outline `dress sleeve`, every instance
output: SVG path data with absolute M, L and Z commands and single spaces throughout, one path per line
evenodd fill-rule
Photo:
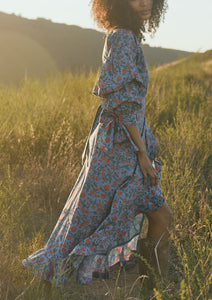
M 137 126 L 137 113 L 141 108 L 139 104 L 131 102 L 124 102 L 118 106 L 114 109 L 114 111 L 119 118 L 121 122 L 130 126 Z
M 144 97 L 146 92 L 144 81 L 144 74 L 138 71 L 136 62 L 137 44 L 133 33 L 124 29 L 119 29 L 110 39 L 106 40 L 105 53 L 106 53 L 104 58 L 102 68 L 98 79 L 98 83 L 94 88 L 94 94 L 103 98 L 102 106 L 108 109 L 112 109 L 119 117 L 122 122 L 129 125 L 136 126 L 137 123 L 136 118 L 136 113 L 141 109 L 142 103 L 142 97 Z

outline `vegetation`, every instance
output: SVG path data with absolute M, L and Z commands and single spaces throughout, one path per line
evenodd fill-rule
M 26 78 L 17 86 L 1 88 L 0 95 L 0 186 L 0 246 L 1 260 L 0 273 L 1 285 L 1 299 L 49 299 L 39 287 L 39 281 L 22 267 L 21 261 L 34 251 L 42 247 L 52 230 L 81 168 L 81 155 L 100 100 L 90 94 L 96 78 L 94 73 L 71 74 L 67 72 L 49 77 L 44 81 Z M 174 214 L 174 224 L 171 232 L 172 246 L 170 281 L 166 289 L 159 284 L 155 292 L 155 299 L 210 299 L 212 295 L 211 279 L 212 263 L 211 231 L 212 217 L 211 197 L 212 191 L 212 155 L 211 151 L 212 133 L 211 113 L 212 99 L 212 51 L 202 54 L 197 54 L 177 64 L 150 70 L 151 81 L 148 92 L 146 112 L 147 120 L 159 143 L 158 157 L 162 164 L 162 189 Z M 53 299 L 102 299 L 130 299 L 132 293 L 119 283 L 118 278 L 110 288 L 109 283 L 95 280 L 92 289 L 78 286 L 74 283 L 60 291 L 55 288 L 53 292 Z M 138 289 L 136 299 L 148 299 L 143 290 Z M 105 287 L 107 296 L 101 294 Z
M 8 14 L 0 12 L 0 21 L 1 25 L 0 32 L 1 37 L 0 42 L 1 55 L 0 58 L 0 81 L 5 84 L 16 83 L 26 75 L 30 77 L 38 77 L 42 79 L 56 70 L 63 72 L 69 70 L 73 71 L 83 67 L 87 71 L 91 69 L 95 72 L 101 64 L 102 56 L 102 50 L 104 43 L 104 33 L 95 30 L 82 28 L 78 26 L 72 25 L 54 23 L 49 20 L 41 18 L 34 20 L 27 19 L 13 14 Z M 165 49 L 157 47 L 150 47 L 145 44 L 143 48 L 148 65 L 158 65 L 174 61 L 180 57 L 185 57 L 192 53 L 189 52 L 171 49 Z

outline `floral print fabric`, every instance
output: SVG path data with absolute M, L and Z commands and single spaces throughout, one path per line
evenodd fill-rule
M 24 266 L 41 275 L 44 279 L 54 282 L 58 287 L 69 279 L 76 276 L 78 282 L 84 284 L 92 284 L 92 277 L 109 278 L 111 269 L 116 266 L 134 263 L 134 257 L 131 251 L 136 249 L 143 221 L 143 214 L 159 209 L 163 205 L 164 199 L 160 187 L 160 177 L 161 167 L 159 162 L 155 160 L 157 145 L 156 141 L 145 120 L 145 95 L 147 91 L 148 79 L 148 73 L 141 47 L 138 41 L 132 32 L 124 29 L 119 29 L 110 33 L 107 37 L 103 54 L 103 63 L 98 82 L 93 91 L 101 100 L 82 155 L 82 169 L 53 231 L 45 246 L 22 261 Z M 138 127 L 146 146 L 147 152 L 159 174 L 158 186 L 152 187 L 150 177 L 147 185 L 143 185 L 143 176 L 137 158 L 138 149 L 131 138 L 125 124 Z

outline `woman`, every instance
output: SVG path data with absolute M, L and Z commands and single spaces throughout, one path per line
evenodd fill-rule
M 90 284 L 93 276 L 103 278 L 109 278 L 111 268 L 118 265 L 126 266 L 135 263 L 133 252 L 137 250 L 145 259 L 139 262 L 139 273 L 149 275 L 150 288 L 154 286 L 154 275 L 148 270 L 147 266 L 151 266 L 157 274 L 165 277 L 167 269 L 168 247 L 168 230 L 171 220 L 171 213 L 161 192 L 160 185 L 160 163 L 155 159 L 157 143 L 145 120 L 145 98 L 148 82 L 148 73 L 140 43 L 147 25 L 149 32 L 156 29 L 165 10 L 165 0 L 92 0 L 92 12 L 97 24 L 107 30 L 107 35 L 103 55 L 103 63 L 97 84 L 94 88 L 94 94 L 102 98 L 87 140 L 82 157 L 82 169 L 55 227 L 46 245 L 23 261 L 24 266 L 33 269 L 33 272 L 41 275 L 43 279 L 61 285 L 71 277 L 76 275 L 78 283 Z M 141 239 L 140 233 L 144 214 L 148 215 L 149 225 L 147 238 Z

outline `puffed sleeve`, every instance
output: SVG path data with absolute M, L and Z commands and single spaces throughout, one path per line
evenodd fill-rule
M 135 103 L 130 102 L 124 102 L 118 106 L 114 109 L 114 111 L 119 118 L 121 122 L 130 126 L 137 126 L 137 116 L 136 114 L 140 109 L 139 105 Z
M 112 35 L 109 35 L 106 41 L 102 68 L 99 76 L 97 85 L 94 88 L 93 93 L 103 99 L 102 106 L 108 109 L 112 109 L 119 117 L 122 122 L 129 125 L 135 126 L 137 125 L 136 114 L 142 107 L 142 98 L 145 97 L 146 91 L 145 77 L 146 73 L 146 69 L 144 67 L 143 72 L 139 70 L 136 63 L 137 45 L 134 34 L 132 32 L 125 29 L 120 29 Z

